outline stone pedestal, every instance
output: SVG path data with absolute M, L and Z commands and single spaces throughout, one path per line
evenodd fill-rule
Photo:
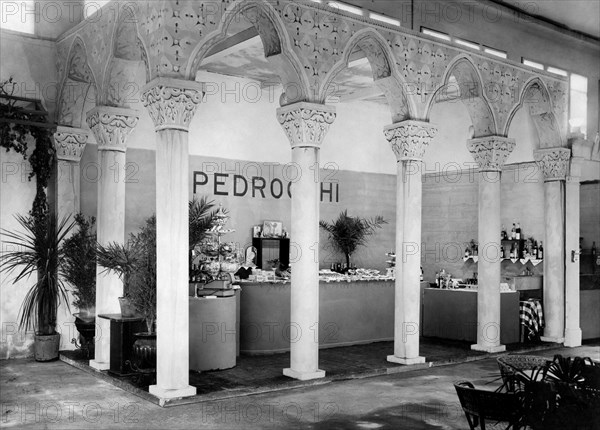
M 291 222 L 292 254 L 297 256 L 291 263 L 293 276 L 291 282 L 290 351 L 290 367 L 283 370 L 284 375 L 301 380 L 322 378 L 326 373 L 318 368 L 319 344 L 318 334 L 319 314 L 319 211 L 320 197 L 319 156 L 320 147 L 329 128 L 335 119 L 335 110 L 328 106 L 306 103 L 298 103 L 278 109 L 277 117 L 292 145 L 292 163 L 298 170 L 297 179 L 292 183 Z
M 396 264 L 394 354 L 387 357 L 388 361 L 407 365 L 424 363 L 426 358 L 419 356 L 420 287 L 421 241 L 422 185 L 422 159 L 428 145 L 437 132 L 437 128 L 426 122 L 408 120 L 388 126 L 383 130 L 386 138 L 390 143 L 398 161 L 397 168 L 396 234 Z
M 150 393 L 164 400 L 195 395 L 197 389 L 189 385 L 189 308 L 188 285 L 189 265 L 188 258 L 189 224 L 188 216 L 189 184 L 188 133 L 189 125 L 202 98 L 202 84 L 190 81 L 158 78 L 144 88 L 142 101 L 154 122 L 156 133 L 156 210 L 157 232 L 157 384 L 150 387 Z
M 535 151 L 534 157 L 544 175 L 545 209 L 544 207 L 545 221 L 544 260 L 544 281 L 543 290 L 545 325 L 543 341 L 560 343 L 564 341 L 565 319 L 565 181 L 567 176 L 570 157 L 570 150 L 566 148 L 549 148 Z
M 468 140 L 467 146 L 479 166 L 478 227 L 479 256 L 478 260 L 477 333 L 477 344 L 470 346 L 474 350 L 489 352 L 500 352 L 505 350 L 505 346 L 500 344 L 500 332 L 501 298 L 500 294 L 501 268 L 500 234 L 501 230 L 501 174 L 502 168 L 515 146 L 515 140 L 497 136 Z
M 580 327 L 580 257 L 572 259 L 572 251 L 578 252 L 579 248 L 580 224 L 580 183 L 583 158 L 573 157 L 570 162 L 570 168 L 565 187 L 566 194 L 565 233 L 565 247 L 566 251 L 565 266 L 565 325 L 564 346 L 573 347 L 581 346 L 582 342 L 582 331 Z
M 138 114 L 135 110 L 102 106 L 98 106 L 87 113 L 87 122 L 94 135 L 98 145 L 98 168 L 100 173 L 98 181 L 97 236 L 98 243 L 106 245 L 112 242 L 123 243 L 125 226 L 125 182 L 126 138 L 136 125 L 138 120 Z M 96 296 L 96 314 L 120 314 L 118 299 L 123 293 L 122 280 L 114 273 L 105 272 L 105 268 L 98 266 L 97 271 Z M 107 370 L 110 365 L 110 326 L 107 320 L 97 319 L 95 358 L 90 362 L 90 366 L 100 370 Z
M 59 126 L 54 134 L 54 144 L 56 151 L 57 157 L 56 180 L 54 193 L 55 199 L 55 210 L 60 220 L 66 216 L 72 216 L 76 214 L 80 211 L 80 162 L 88 137 L 88 132 L 82 129 L 69 127 Z

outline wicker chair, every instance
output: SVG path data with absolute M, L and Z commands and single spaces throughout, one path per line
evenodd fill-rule
M 496 359 L 499 367 L 504 385 L 509 392 L 522 391 L 524 390 L 521 379 L 516 377 L 517 373 L 529 370 L 546 369 L 551 361 L 544 357 L 529 355 L 514 355 L 501 356 Z
M 479 425 L 482 430 L 486 430 L 486 422 L 491 423 L 508 423 L 507 429 L 517 430 L 523 427 L 522 423 L 523 415 L 521 393 L 502 393 L 476 389 L 470 382 L 462 381 L 454 384 L 460 403 L 465 414 L 471 430 L 476 430 Z

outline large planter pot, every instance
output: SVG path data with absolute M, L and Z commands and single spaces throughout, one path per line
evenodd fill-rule
M 89 357 L 93 356 L 94 352 L 95 322 L 95 315 L 84 313 L 76 313 L 72 315 L 75 317 L 75 325 L 79 333 L 78 343 L 76 339 L 72 339 L 71 343 L 75 344 L 78 347 Z
M 56 333 L 52 335 L 39 335 L 37 333 L 34 337 L 35 340 L 34 345 L 34 357 L 36 361 L 43 362 L 55 360 L 59 357 L 60 333 Z
M 154 373 L 156 370 L 156 333 L 149 333 L 146 332 L 142 333 L 135 333 L 134 336 L 136 339 L 132 348 L 132 368 L 136 371 L 142 373 Z
M 121 310 L 121 316 L 126 318 L 135 317 L 139 316 L 135 308 L 130 301 L 130 299 L 126 297 L 120 297 L 118 298 Z

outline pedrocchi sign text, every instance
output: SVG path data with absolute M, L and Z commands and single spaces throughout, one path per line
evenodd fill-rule
M 255 176 L 247 177 L 238 174 L 222 173 L 206 173 L 202 171 L 193 171 L 193 194 L 212 194 L 216 196 L 223 196 L 246 197 L 262 199 L 274 198 L 272 199 L 291 198 L 292 181 L 288 181 L 275 177 L 271 179 L 267 179 L 262 176 Z M 321 202 L 332 203 L 339 203 L 339 183 L 335 182 L 320 182 L 320 196 Z

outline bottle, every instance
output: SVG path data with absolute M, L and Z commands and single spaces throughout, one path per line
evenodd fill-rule
M 543 243 L 544 242 L 540 241 L 540 244 L 538 248 L 538 258 L 539 260 L 543 259 L 543 252 L 544 254 L 543 247 Z
M 500 253 L 501 255 L 501 259 L 505 259 L 506 258 L 505 256 L 505 252 L 504 247 L 501 247 Z
M 537 242 L 533 241 L 532 249 L 531 254 L 534 259 L 537 259 L 538 251 L 537 246 Z
M 516 253 L 515 244 L 513 244 L 511 245 L 510 254 L 510 258 L 512 259 L 516 258 Z
M 520 223 L 517 222 L 516 227 L 516 235 L 515 239 L 518 240 L 522 239 L 521 238 L 521 230 Z
M 506 230 L 504 225 L 502 225 L 501 235 L 501 239 L 503 239 L 503 240 L 507 238 L 507 235 Z
M 513 223 L 511 231 L 511 238 L 512 240 L 516 239 L 516 227 L 515 223 Z
M 595 241 L 594 241 L 592 246 L 591 251 L 592 256 L 596 256 L 597 253 Z
M 466 248 L 465 249 L 465 258 L 469 258 L 470 256 L 470 251 L 468 247 Z

